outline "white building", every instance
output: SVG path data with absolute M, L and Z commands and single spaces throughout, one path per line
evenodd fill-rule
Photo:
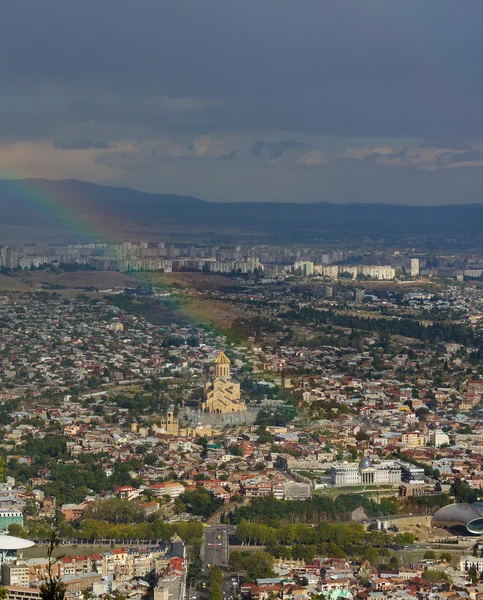
M 359 273 L 359 270 L 357 266 L 345 266 L 345 265 L 339 267 L 339 274 L 338 272 L 339 277 L 343 274 L 345 274 L 345 278 L 348 274 L 349 275 L 354 279 L 356 278 Z
M 364 457 L 359 464 L 338 463 L 331 466 L 331 484 L 337 486 L 367 485 L 398 484 L 402 482 L 402 469 L 398 462 L 389 460 L 373 463 L 369 457 Z
M 337 486 L 368 485 L 377 485 L 388 484 L 395 485 L 404 482 L 415 484 L 425 483 L 424 469 L 401 460 L 386 460 L 378 461 L 373 463 L 369 457 L 364 457 L 358 465 L 355 463 L 335 463 L 331 468 L 331 484 Z
M 462 556 L 460 559 L 459 567 L 461 571 L 468 571 L 471 567 L 475 566 L 478 572 L 483 572 L 483 558 L 476 557 L 470 556 Z
M 314 263 L 311 261 L 296 261 L 294 264 L 294 274 L 308 277 L 314 275 Z
M 437 448 L 441 447 L 441 446 L 449 444 L 450 440 L 449 436 L 441 430 L 435 430 L 430 432 L 430 441 L 433 446 Z
M 339 273 L 339 266 L 337 265 L 332 265 L 324 266 L 326 265 L 321 265 L 320 274 L 334 279 L 338 277 Z
M 177 498 L 184 493 L 184 486 L 178 483 L 172 482 L 153 484 L 150 489 L 155 497 L 160 498 L 165 496 L 169 496 L 173 500 Z
M 346 278 L 349 274 L 354 280 L 359 275 L 369 276 L 371 279 L 384 280 L 390 280 L 395 278 L 396 274 L 395 269 L 388 265 L 365 265 L 353 266 L 346 265 L 338 267 L 338 274 L 339 278 L 343 273 Z M 322 272 L 325 274 L 329 275 L 329 270 L 332 267 L 323 267 Z M 323 272 L 326 268 L 327 272 Z
M 410 261 L 410 273 L 411 277 L 415 277 L 419 275 L 420 273 L 420 266 L 419 259 L 417 258 L 411 258 Z
M 360 272 L 364 275 L 371 277 L 372 279 L 385 280 L 390 280 L 395 278 L 395 270 L 393 267 L 385 265 L 381 266 L 374 265 L 376 266 L 362 266 Z

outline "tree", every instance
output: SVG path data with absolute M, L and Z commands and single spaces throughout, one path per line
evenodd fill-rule
M 210 585 L 220 585 L 223 583 L 224 575 L 222 571 L 219 566 L 215 565 L 211 569 L 210 573 L 209 578 Z
M 34 516 L 36 515 L 38 511 L 38 507 L 37 503 L 33 500 L 29 498 L 25 500 L 25 514 L 30 516 Z
M 243 553 L 239 551 L 232 551 L 234 552 L 230 552 L 229 561 L 229 566 L 232 571 L 240 571 L 244 569 L 244 560 Z
M 468 570 L 468 575 L 472 583 L 476 585 L 479 581 L 480 577 L 480 575 L 476 566 L 472 565 Z
M 210 600 L 223 600 L 223 595 L 222 591 L 221 586 L 217 585 L 210 587 Z
M 424 555 L 424 559 L 430 560 L 434 560 L 436 559 L 436 555 L 434 551 L 430 550 L 427 550 Z
M 269 553 L 265 551 L 251 552 L 243 552 L 235 551 L 230 554 L 229 563 L 230 569 L 234 571 L 246 571 L 248 578 L 253 581 L 261 578 L 272 577 L 274 576 L 273 567 L 273 556 Z
M 220 568 L 216 564 L 211 569 L 209 577 L 210 595 L 210 600 L 223 600 L 222 586 L 224 575 Z
M 440 560 L 448 563 L 451 564 L 452 558 L 452 557 L 451 553 L 447 552 L 442 552 L 440 556 Z
M 25 528 L 19 524 L 13 523 L 8 526 L 8 533 L 13 536 L 19 537 L 27 539 L 29 537 Z
M 54 575 L 54 566 L 57 560 L 53 558 L 53 553 L 58 544 L 55 533 L 52 533 L 49 544 L 47 554 L 48 562 L 45 577 L 40 585 L 39 589 L 41 600 L 64 600 L 66 593 L 66 587 L 59 578 Z
M 197 552 L 193 559 L 189 563 L 187 575 L 189 583 L 192 588 L 196 588 L 198 581 L 202 578 L 203 567 L 201 559 L 199 552 Z
M 223 499 L 215 498 L 212 493 L 200 487 L 199 487 L 194 490 L 185 492 L 179 496 L 177 500 L 184 508 L 188 513 L 199 516 L 208 517 L 212 515 L 223 503 Z
M 365 549 L 364 554 L 364 558 L 372 564 L 376 564 L 379 554 L 378 550 L 375 548 L 370 546 Z
M 451 583 L 451 578 L 448 574 L 443 571 L 437 570 L 424 570 L 422 574 L 422 578 L 428 581 L 433 582 L 446 582 Z
M 457 502 L 462 503 L 473 503 L 477 501 L 478 497 L 478 492 L 472 488 L 470 486 L 467 482 L 457 477 L 450 489 L 450 494 L 454 496 Z
M 145 519 L 145 511 L 137 504 L 129 500 L 120 498 L 110 498 L 105 500 L 99 500 L 89 505 L 86 511 L 86 517 L 101 521 L 105 521 L 116 524 L 121 524 L 142 523 Z

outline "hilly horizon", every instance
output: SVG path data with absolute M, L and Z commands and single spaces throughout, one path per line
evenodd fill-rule
M 336 204 L 324 201 L 314 203 L 234 202 L 212 202 L 191 196 L 172 194 L 155 194 L 126 187 L 109 186 L 71 179 L 58 180 L 38 179 L 4 180 L 0 181 L 0 235 L 3 240 L 18 237 L 33 240 L 61 234 L 62 239 L 71 239 L 108 232 L 110 239 L 121 239 L 138 235 L 150 239 L 186 236 L 228 238 L 242 235 L 269 236 L 275 239 L 282 235 L 286 241 L 326 239 L 348 236 L 382 237 L 387 236 L 480 236 L 483 204 L 420 206 L 396 204 L 358 203 Z

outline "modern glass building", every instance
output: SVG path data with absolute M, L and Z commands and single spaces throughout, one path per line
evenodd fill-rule
M 433 526 L 463 530 L 470 534 L 479 535 L 483 535 L 483 503 L 468 504 L 466 503 L 455 503 L 444 507 L 437 511 L 433 517 L 432 522 Z

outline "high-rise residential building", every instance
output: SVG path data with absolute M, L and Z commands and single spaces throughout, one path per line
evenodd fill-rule
M 420 273 L 420 266 L 419 259 L 417 258 L 411 258 L 410 261 L 410 274 L 413 278 L 414 277 L 418 276 Z
M 5 266 L 10 269 L 14 269 L 14 268 L 18 267 L 18 252 L 16 249 L 12 248 L 8 248 L 6 254 Z
M 376 265 L 377 266 L 362 266 L 359 271 L 362 275 L 367 275 L 373 279 L 386 280 L 395 279 L 395 270 L 392 266 L 384 265 L 380 266 Z
M 8 248 L 7 246 L 1 246 L 0 249 L 0 267 L 5 267 L 6 265 L 6 260 Z
M 335 265 L 331 265 L 327 266 L 323 265 L 321 267 L 321 274 L 325 276 L 333 278 L 337 278 L 339 274 L 339 266 Z M 343 269 L 342 266 L 341 269 Z
M 294 274 L 301 275 L 306 277 L 314 275 L 314 263 L 311 261 L 296 261 L 294 264 Z

